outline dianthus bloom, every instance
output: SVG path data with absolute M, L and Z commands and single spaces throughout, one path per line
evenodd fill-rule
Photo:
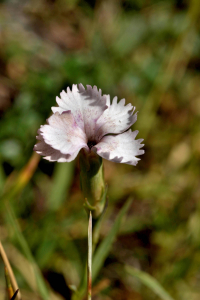
M 83 147 L 87 153 L 93 152 L 108 160 L 120 163 L 124 163 L 132 165 L 136 165 L 139 159 L 136 156 L 144 154 L 144 150 L 139 150 L 143 146 L 141 143 L 143 139 L 134 140 L 138 132 L 137 130 L 132 132 L 129 128 L 137 121 L 137 113 L 134 114 L 135 107 L 130 104 L 125 105 L 125 99 L 118 101 L 116 96 L 110 104 L 110 95 L 101 95 L 101 91 L 95 86 L 92 88 L 89 84 L 86 90 L 82 84 L 72 86 L 72 91 L 67 87 L 67 94 L 64 90 L 56 100 L 59 107 L 52 107 L 53 115 L 47 121 L 48 124 L 40 127 L 37 138 L 40 142 L 33 147 L 35 151 L 49 161 L 68 162 L 74 160 Z

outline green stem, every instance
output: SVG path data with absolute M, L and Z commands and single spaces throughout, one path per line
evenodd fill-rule
M 87 270 L 87 300 L 91 300 L 92 298 L 92 215 L 91 210 L 89 214 L 88 231 L 88 253 Z

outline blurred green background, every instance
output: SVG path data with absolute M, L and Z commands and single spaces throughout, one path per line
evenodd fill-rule
M 161 298 L 139 280 L 124 271 L 123 265 L 134 267 L 153 276 L 175 300 L 200 300 L 200 97 L 200 0 L 101 0 L 97 1 L 65 0 L 0 0 L 0 186 L 2 198 L 0 204 L 0 237 L 14 271 L 24 299 L 46 299 L 36 281 L 42 283 L 39 268 L 51 292 L 51 299 L 71 299 L 72 289 L 78 287 L 83 277 L 87 250 L 87 219 L 79 186 L 78 160 L 68 164 L 50 163 L 37 157 L 32 150 L 36 140 L 37 130 L 50 114 L 56 98 L 62 90 L 75 83 L 95 85 L 111 97 L 125 98 L 127 103 L 131 102 L 139 112 L 138 120 L 132 127 L 139 130 L 138 138 L 145 138 L 145 153 L 136 167 L 104 161 L 106 181 L 108 185 L 109 204 L 101 227 L 100 242 L 104 239 L 112 228 L 117 215 L 128 198 L 133 199 L 120 227 L 119 233 L 107 255 L 103 266 L 94 283 L 94 300 L 128 300 L 156 300 Z M 3 262 L 0 266 L 0 300 L 6 296 Z

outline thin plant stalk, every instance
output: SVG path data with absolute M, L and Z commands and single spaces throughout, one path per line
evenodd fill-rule
M 5 251 L 1 242 L 0 243 L 0 254 L 4 263 L 5 266 L 8 272 L 10 279 L 12 285 L 14 290 L 15 291 L 19 289 L 13 272 L 8 259 Z M 17 298 L 17 299 L 21 300 L 21 295 L 20 291 L 18 291 Z
M 8 297 L 8 299 L 11 299 L 13 297 L 14 293 L 10 278 L 7 267 L 5 266 L 4 265 L 4 270 L 6 282 Z
M 87 300 L 91 300 L 92 298 L 92 214 L 90 210 L 89 214 L 88 231 L 88 252 L 87 269 Z

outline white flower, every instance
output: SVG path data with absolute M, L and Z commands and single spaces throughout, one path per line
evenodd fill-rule
M 135 108 L 131 104 L 125 105 L 125 98 L 117 102 L 117 97 L 114 98 L 111 105 L 109 95 L 101 95 L 101 90 L 98 91 L 96 86 L 92 87 L 88 85 L 86 90 L 82 84 L 72 86 L 72 91 L 67 87 L 67 94 L 64 90 L 56 100 L 59 107 L 52 107 L 53 115 L 47 121 L 48 125 L 44 125 L 40 127 L 37 138 L 40 142 L 33 147 L 35 151 L 49 161 L 68 162 L 74 160 L 82 148 L 89 152 L 91 151 L 95 152 L 100 156 L 108 160 L 120 163 L 124 163 L 132 165 L 136 165 L 139 159 L 135 156 L 144 154 L 144 150 L 139 150 L 143 145 L 141 143 L 143 139 L 134 140 L 139 131 L 134 131 L 128 130 L 132 124 L 136 123 L 137 117 L 137 113 L 133 114 Z

